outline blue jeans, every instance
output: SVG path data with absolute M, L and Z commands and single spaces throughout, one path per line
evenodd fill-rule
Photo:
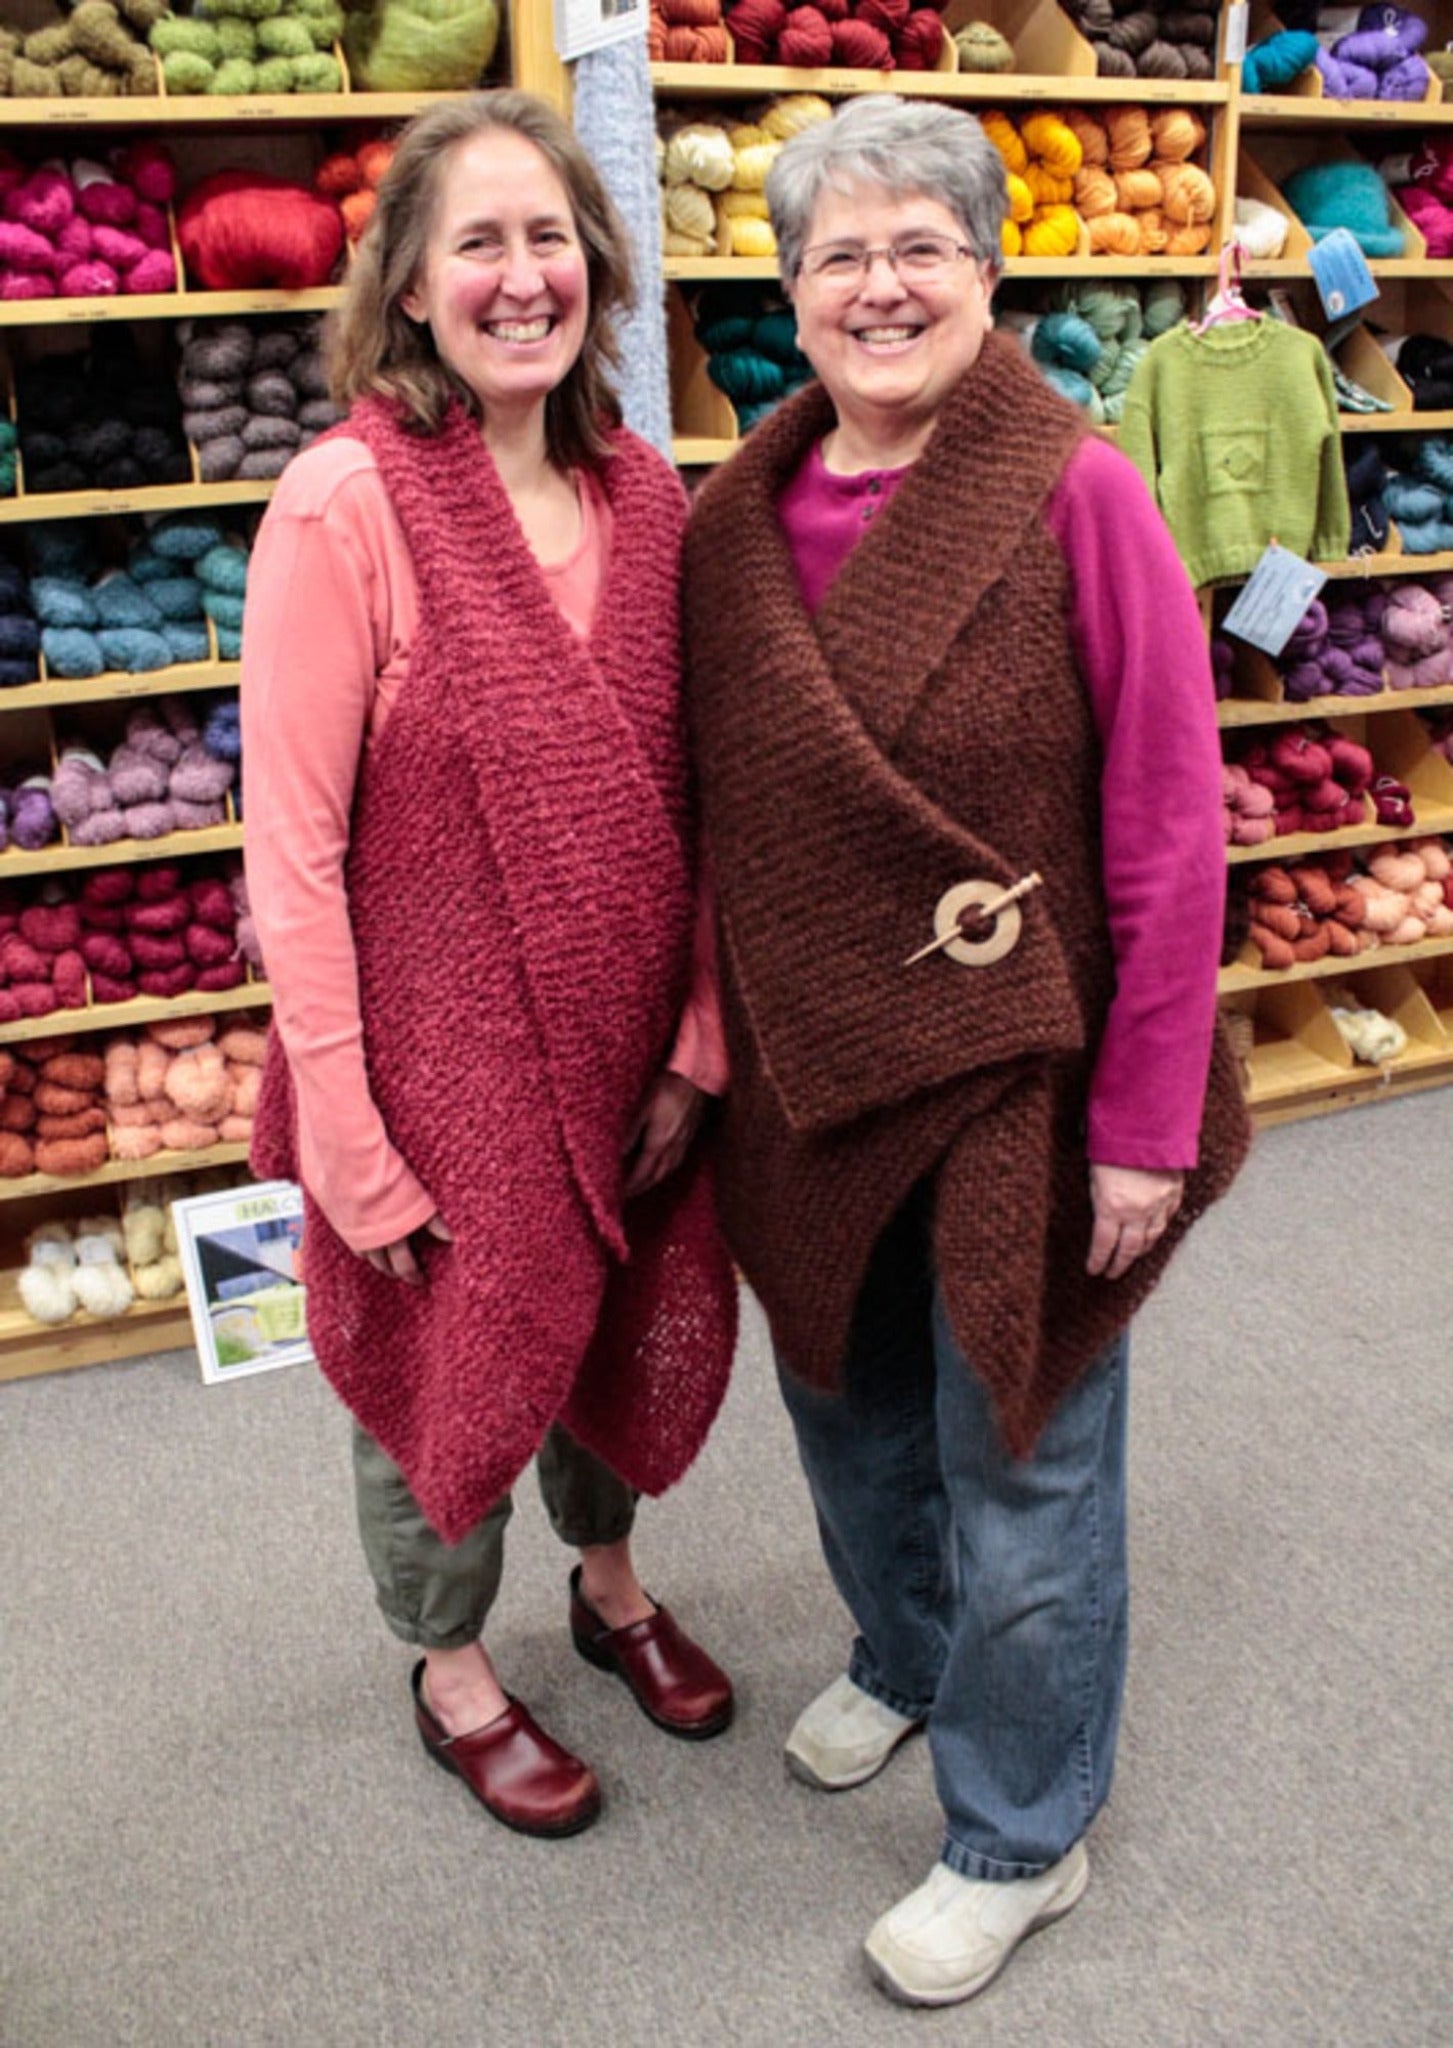
M 1110 1789 L 1125 1674 L 1128 1604 L 1125 1546 L 1125 1466 L 1128 1342 L 1121 1337 L 1059 1403 L 1031 1459 L 1017 1461 L 1002 1448 L 983 1383 L 957 1348 L 933 1271 L 927 1193 L 919 1190 L 879 1240 L 858 1301 L 840 1395 L 812 1391 L 778 1364 L 829 1567 L 858 1628 L 848 1671 L 860 1688 L 907 1716 L 926 1717 L 937 1788 L 947 1823 L 941 1860 L 965 1877 L 1005 1881 L 1033 1875 L 1057 1861 L 1083 1835 Z

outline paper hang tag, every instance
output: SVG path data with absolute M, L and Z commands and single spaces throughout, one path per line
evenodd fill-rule
M 1361 248 L 1349 229 L 1336 228 L 1311 248 L 1308 259 L 1324 309 L 1331 320 L 1340 319 L 1375 300 L 1380 293 Z
M 1233 4 L 1226 7 L 1223 18 L 1223 41 L 1222 62 L 1227 65 L 1242 63 L 1248 47 L 1250 7 L 1245 0 L 1233 0 Z
M 646 37 L 648 24 L 648 10 L 643 0 L 553 0 L 553 29 L 555 49 L 562 61 L 570 62 L 613 43 Z
M 1267 547 L 1222 623 L 1222 629 L 1273 657 L 1279 655 L 1327 579 L 1324 572 L 1274 542 Z

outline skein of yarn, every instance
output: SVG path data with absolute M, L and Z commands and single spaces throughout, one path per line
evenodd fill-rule
M 177 214 L 177 235 L 190 283 L 214 291 L 254 287 L 301 291 L 328 282 L 344 246 L 343 220 L 336 204 L 300 185 L 258 171 L 223 170 L 201 180 L 185 196 Z

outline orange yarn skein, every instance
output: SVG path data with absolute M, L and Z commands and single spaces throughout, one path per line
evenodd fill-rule
M 1177 224 L 1196 226 L 1208 223 L 1213 219 L 1216 203 L 1215 188 L 1209 176 L 1196 166 L 1182 161 L 1151 166 L 1159 171 L 1164 194 L 1164 206 L 1167 216 Z
M 1158 112 L 1149 120 L 1154 156 L 1159 159 L 1180 162 L 1186 160 L 1205 143 L 1206 129 L 1200 118 L 1191 109 L 1173 108 Z
M 1152 153 L 1153 145 L 1149 119 L 1144 108 L 1139 106 L 1126 106 L 1106 109 L 1105 124 L 1109 141 L 1109 163 L 1112 170 L 1123 171 L 1137 169 L 1147 163 Z
M 1154 165 L 1147 168 L 1120 172 L 1114 176 L 1114 189 L 1117 203 L 1122 210 L 1131 213 L 1163 204 L 1163 189 L 1161 180 Z
M 1088 228 L 1091 253 L 1124 256 L 1134 256 L 1142 253 L 1142 237 L 1137 217 L 1118 210 L 1112 210 L 1088 219 Z
M 1116 184 L 1107 171 L 1095 165 L 1085 165 L 1075 177 L 1073 189 L 1074 205 L 1087 222 L 1116 210 L 1117 200 Z

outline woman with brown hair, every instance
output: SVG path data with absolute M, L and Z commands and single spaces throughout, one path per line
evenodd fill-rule
M 303 1183 L 309 1332 L 321 1367 L 352 1412 L 359 1525 L 386 1621 L 423 1652 L 412 1679 L 424 1747 L 506 1824 L 537 1835 L 575 1833 L 598 1813 L 598 1782 L 506 1693 L 479 1638 L 499 1581 L 510 1486 L 534 1453 L 553 1527 L 582 1554 L 571 1582 L 570 1629 L 583 1657 L 623 1677 L 653 1721 L 688 1738 L 719 1733 L 733 1711 L 729 1681 L 640 1586 L 629 1549 L 636 1494 L 674 1483 L 698 1452 L 724 1390 L 734 1335 L 734 1294 L 694 1133 L 705 1097 L 725 1079 L 706 969 L 697 967 L 694 859 L 679 708 L 677 580 L 684 500 L 668 465 L 621 425 L 610 384 L 613 314 L 631 298 L 625 235 L 590 163 L 554 111 L 525 95 L 499 91 L 433 110 L 404 132 L 354 269 L 332 343 L 333 390 L 348 419 L 289 465 L 263 522 L 253 558 L 242 656 L 250 892 L 274 993 L 276 1026 L 254 1141 L 254 1165 Z

